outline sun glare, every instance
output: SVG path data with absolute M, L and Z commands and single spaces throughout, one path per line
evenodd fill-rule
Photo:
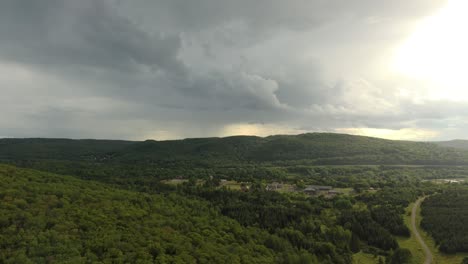
M 449 0 L 446 6 L 436 14 L 426 19 L 415 31 L 397 51 L 394 65 L 397 72 L 413 79 L 429 82 L 433 87 L 430 92 L 429 96 L 433 99 L 468 100 L 468 29 L 468 0 Z

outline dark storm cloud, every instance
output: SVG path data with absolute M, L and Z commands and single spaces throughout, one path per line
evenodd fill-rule
M 177 73 L 183 72 L 185 66 L 176 58 L 182 43 L 177 35 L 165 36 L 158 34 L 150 34 L 141 30 L 130 20 L 118 14 L 115 6 L 109 1 L 95 1 L 91 0 L 77 1 L 68 0 L 64 1 L 51 0 L 39 1 L 5 0 L 0 3 L 0 35 L 3 39 L 0 43 L 0 55 L 2 59 L 34 64 L 52 64 L 60 67 L 73 65 L 112 68 L 124 70 L 131 70 L 139 66 L 145 66 L 155 70 L 161 69 Z
M 207 0 L 188 1 L 176 0 L 142 0 L 128 1 L 106 0 L 45 0 L 41 1 L 5 0 L 0 2 L 0 70 L 6 74 L 0 78 L 0 85 L 9 98 L 0 99 L 2 115 L 0 122 L 0 136 L 27 136 L 123 138 L 211 136 L 221 134 L 225 126 L 233 124 L 269 124 L 280 127 L 302 128 L 306 130 L 332 130 L 338 128 L 363 126 L 401 128 L 420 119 L 442 118 L 459 108 L 447 109 L 444 103 L 432 103 L 419 107 L 409 100 L 398 98 L 392 87 L 369 81 L 352 81 L 341 73 L 348 72 L 359 80 L 367 69 L 363 61 L 351 61 L 357 56 L 373 57 L 405 36 L 401 29 L 440 7 L 446 1 L 400 0 L 392 1 L 296 0 L 292 1 L 274 0 L 247 1 Z

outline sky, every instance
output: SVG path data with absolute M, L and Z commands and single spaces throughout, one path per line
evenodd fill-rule
M 468 137 L 468 37 L 466 33 L 468 1 L 464 0 L 255 0 L 134 0 L 130 1 L 116 0 L 1 0 L 0 8 L 0 137 L 44 137 L 128 139 L 133 140 L 246 135 L 296 134 L 310 132 L 336 132 L 405 140 L 443 140 Z

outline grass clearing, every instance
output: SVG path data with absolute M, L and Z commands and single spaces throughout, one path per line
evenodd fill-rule
M 350 195 L 354 193 L 354 189 L 352 188 L 334 188 L 334 190 L 338 191 L 346 195 Z
M 353 264 L 378 264 L 379 262 L 379 257 L 375 257 L 375 256 L 371 254 L 365 253 L 361 251 L 362 252 L 357 253 L 353 255 Z M 382 257 L 383 261 L 385 261 L 385 259 L 386 258 Z
M 397 237 L 397 240 L 401 248 L 405 248 L 410 250 L 412 254 L 412 263 L 416 264 L 423 263 L 424 263 L 425 257 L 424 253 L 413 232 L 412 230 L 410 238 L 402 237 Z M 411 229 L 411 211 L 414 205 L 414 203 L 412 203 L 406 208 L 404 216 L 404 221 L 405 225 Z M 431 251 L 433 249 L 428 245 L 430 247 Z
M 188 180 L 186 179 L 171 179 L 169 180 L 162 180 L 161 182 L 165 183 L 163 184 L 174 185 L 179 185 L 183 183 L 188 182 Z
M 434 257 L 433 264 L 460 264 L 464 257 L 468 257 L 468 253 L 449 254 L 445 254 L 439 251 L 434 241 L 431 236 L 426 233 L 421 227 L 420 229 L 420 223 L 422 218 L 420 213 L 422 208 L 418 208 L 416 218 L 417 227 L 419 232 L 427 245 L 431 251 Z M 425 256 L 423 251 L 421 247 L 413 233 L 411 225 L 411 211 L 415 203 L 411 203 L 406 209 L 404 216 L 404 220 L 405 224 L 409 227 L 411 231 L 411 238 L 398 237 L 397 240 L 400 246 L 400 247 L 409 249 L 413 256 L 413 263 L 415 264 L 424 263 Z
M 235 190 L 241 190 L 241 183 L 240 183 L 236 181 L 222 181 L 221 184 L 221 186 L 228 188 L 226 189 Z

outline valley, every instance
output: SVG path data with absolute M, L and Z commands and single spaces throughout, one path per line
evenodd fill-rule
M 271 138 L 240 137 L 221 139 L 198 139 L 168 142 L 85 141 L 36 139 L 0 140 L 0 173 L 1 227 L 0 258 L 5 263 L 17 261 L 28 263 L 60 263 L 72 260 L 77 263 L 96 262 L 128 262 L 134 258 L 146 263 L 423 263 L 424 259 L 433 259 L 424 263 L 444 263 L 448 259 L 461 263 L 465 249 L 460 246 L 446 253 L 444 241 L 433 232 L 444 232 L 446 225 L 435 227 L 428 223 L 446 221 L 430 217 L 429 201 L 437 197 L 456 197 L 468 189 L 464 181 L 468 176 L 464 150 L 427 143 L 393 141 L 345 135 L 313 134 Z M 428 243 L 429 252 L 421 244 L 416 233 L 420 222 L 424 230 L 421 235 L 423 242 Z M 422 222 L 419 214 L 419 197 L 426 197 L 422 205 Z M 432 242 L 427 234 L 435 236 L 437 243 Z M 461 240 L 464 228 L 458 228 Z M 379 165 L 378 160 L 387 159 L 385 163 Z

